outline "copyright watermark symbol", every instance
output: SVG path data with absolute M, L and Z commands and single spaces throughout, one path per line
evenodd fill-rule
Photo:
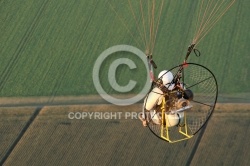
M 106 58 L 107 58 L 111 55 L 118 52 L 124 52 L 133 53 L 133 54 L 138 56 L 142 61 L 147 71 L 149 71 L 148 63 L 146 57 L 145 53 L 142 52 L 142 51 L 135 47 L 127 45 L 118 45 L 109 48 L 103 52 L 101 54 L 97 59 L 94 65 L 92 76 L 94 85 L 97 91 L 102 98 L 111 103 L 115 105 L 117 105 L 124 106 L 133 104 L 143 99 L 150 88 L 151 84 L 150 81 L 150 77 L 147 73 L 147 79 L 145 84 L 143 88 L 137 95 L 130 98 L 124 99 L 120 99 L 112 96 L 107 93 L 103 88 L 100 81 L 100 72 L 102 64 Z M 117 82 L 116 77 L 116 73 L 117 69 L 120 65 L 124 65 L 128 66 L 130 70 L 137 68 L 136 64 L 130 59 L 125 57 L 121 58 L 119 58 L 112 62 L 109 67 L 108 74 L 108 81 L 111 87 L 116 91 L 120 93 L 127 93 L 134 89 L 137 83 L 135 80 L 130 79 L 127 85 L 123 86 L 119 85 Z

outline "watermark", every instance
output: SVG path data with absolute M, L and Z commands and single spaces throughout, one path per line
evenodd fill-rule
M 144 118 L 151 121 L 155 122 L 160 120 L 161 122 L 162 114 L 161 112 L 155 112 L 151 111 L 153 112 L 69 112 L 68 115 L 68 119 L 73 120 L 84 120 L 88 119 L 95 120 L 109 120 L 134 119 L 139 119 Z M 183 119 L 183 115 L 178 113 L 169 113 L 165 115 L 168 120 L 179 120 Z
M 135 112 L 72 112 L 68 113 L 68 118 L 72 120 L 82 120 L 86 119 L 99 120 L 103 120 L 120 119 L 138 119 L 141 113 Z
M 142 61 L 145 66 L 146 70 L 149 71 L 148 63 L 147 60 L 146 55 L 142 51 L 135 47 L 127 45 L 118 45 L 109 48 L 103 52 L 101 54 L 97 59 L 94 65 L 93 72 L 92 76 L 94 85 L 97 91 L 101 97 L 112 104 L 122 106 L 131 105 L 143 99 L 149 90 L 151 85 L 150 81 L 150 77 L 151 76 L 147 75 L 147 79 L 145 84 L 143 88 L 137 95 L 130 98 L 124 99 L 120 99 L 112 96 L 107 93 L 103 88 L 100 82 L 100 74 L 101 66 L 105 59 L 111 55 L 118 52 L 128 52 L 138 56 Z M 118 66 L 123 65 L 127 65 L 131 70 L 137 68 L 136 64 L 130 59 L 125 57 L 123 58 L 119 58 L 111 63 L 109 67 L 108 74 L 108 79 L 109 83 L 114 90 L 120 93 L 125 93 L 129 92 L 134 89 L 137 83 L 135 80 L 129 80 L 127 85 L 123 86 L 119 85 L 117 82 L 116 77 L 116 73 Z

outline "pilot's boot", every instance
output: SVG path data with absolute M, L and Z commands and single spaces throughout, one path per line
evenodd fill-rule
M 145 120 L 142 116 L 142 113 L 139 114 L 139 118 L 142 122 L 142 124 L 144 127 L 148 127 L 147 126 L 146 118 Z

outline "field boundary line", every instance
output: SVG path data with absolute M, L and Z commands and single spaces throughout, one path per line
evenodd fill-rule
M 12 152 L 23 136 L 28 129 L 35 119 L 39 114 L 40 112 L 43 108 L 43 106 L 38 106 L 31 117 L 30 118 L 19 134 L 15 140 L 9 148 L 3 157 L 0 161 L 0 165 L 3 165 L 4 163 L 8 158 Z

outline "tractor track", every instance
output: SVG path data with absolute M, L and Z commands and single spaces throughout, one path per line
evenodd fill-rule
M 230 38 L 227 51 L 227 55 L 230 55 L 233 51 L 233 47 L 231 47 L 235 44 L 233 44 L 234 40 L 233 35 Z M 228 65 L 225 65 L 223 69 L 222 67 L 223 72 L 221 73 L 226 73 L 222 75 L 222 79 L 220 80 L 224 80 L 228 78 L 225 77 L 229 76 L 227 75 L 231 73 L 228 73 L 229 69 L 228 70 Z M 232 26 L 231 34 L 234 34 L 237 33 L 236 28 L 237 30 L 237 26 L 239 26 L 239 25 L 238 21 L 240 21 L 236 19 L 235 23 Z M 232 61 L 233 56 L 232 58 L 232 56 L 228 56 L 225 60 L 225 64 L 230 64 Z M 240 8 L 241 4 L 239 3 L 238 2 L 236 13 L 242 12 L 240 10 Z M 222 84 L 222 83 L 219 82 L 219 84 L 223 85 Z M 221 90 L 223 90 L 222 87 Z M 223 88 L 225 88 L 224 86 Z
M 1 75 L 0 90 L 2 90 L 4 86 L 4 85 L 9 78 L 9 77 L 11 73 L 14 69 L 17 63 L 18 63 L 18 59 L 20 58 L 21 54 L 25 47 L 25 46 L 32 35 L 34 31 L 37 26 L 37 25 L 41 18 L 43 12 L 44 12 L 49 1 L 47 0 L 45 0 L 41 6 L 30 26 L 25 33 L 16 49 L 12 58 L 10 62 L 4 70 Z
M 63 80 L 66 74 L 69 70 L 69 68 L 72 64 L 73 60 L 75 57 L 73 53 L 72 54 L 69 58 L 68 61 L 65 61 L 65 65 L 62 66 L 67 66 L 62 69 L 63 71 L 63 73 L 58 80 L 55 85 L 52 92 L 51 96 L 52 96 L 49 100 L 48 102 L 50 103 L 54 101 L 54 95 L 55 97 L 57 93 L 59 88 L 61 87 L 61 83 L 64 82 L 61 80 Z M 97 2 L 94 9 L 89 18 L 81 35 L 81 37 L 74 50 L 78 50 L 78 48 L 82 45 L 80 44 L 84 38 L 84 34 L 86 33 L 87 28 L 88 28 L 92 18 L 95 13 L 95 12 L 97 9 L 98 3 L 101 1 L 97 1 Z
M 19 134 L 7 151 L 3 157 L 0 161 L 0 165 L 3 165 L 10 155 L 16 146 L 22 138 L 25 133 L 28 129 L 35 119 L 39 114 L 40 112 L 43 108 L 43 106 L 39 107 L 37 107 L 33 114 L 27 122 L 26 124 L 20 132 Z

